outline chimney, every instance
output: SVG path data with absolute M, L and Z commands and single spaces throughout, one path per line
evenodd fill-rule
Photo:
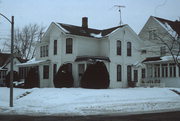
M 83 17 L 82 20 L 82 27 L 84 28 L 88 28 L 88 18 L 87 17 Z

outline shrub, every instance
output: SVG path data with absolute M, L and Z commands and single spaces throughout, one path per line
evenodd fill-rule
M 28 74 L 25 80 L 25 84 L 24 87 L 26 88 L 30 88 L 39 87 L 39 80 L 40 82 L 39 77 L 39 73 L 37 68 L 33 67 L 29 69 L 31 70 L 28 71 Z
M 88 66 L 81 80 L 81 87 L 85 88 L 98 89 L 105 89 L 109 87 L 110 80 L 109 79 L 109 74 L 105 65 L 103 62 L 97 62 L 94 64 L 92 64 Z
M 128 83 L 128 87 L 135 87 L 136 86 L 136 82 L 132 81 L 129 81 Z
M 74 80 L 72 74 L 72 73 L 69 68 L 70 65 L 68 64 L 63 64 L 59 69 L 54 78 L 53 83 L 54 81 L 54 86 L 57 88 L 68 87 L 72 87 L 74 82 Z
M 5 78 L 5 83 L 7 87 L 10 87 L 10 73 L 9 71 Z M 19 81 L 19 75 L 17 71 L 13 71 L 13 81 Z

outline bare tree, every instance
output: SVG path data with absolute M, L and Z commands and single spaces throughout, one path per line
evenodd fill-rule
M 160 44 L 164 44 L 168 49 L 169 52 L 173 59 L 173 60 L 178 67 L 180 67 L 180 60 L 179 62 L 180 56 L 180 35 L 176 32 L 180 30 L 174 31 L 176 30 L 172 29 L 168 24 L 164 24 L 166 25 L 164 26 L 167 31 L 167 32 L 162 33 L 158 32 L 160 33 L 156 32 L 154 34 L 156 39 L 159 40 L 160 40 Z M 177 28 L 180 27 L 180 23 L 177 23 Z
M 45 29 L 45 27 L 37 25 L 38 24 L 30 24 L 25 26 L 21 29 L 19 28 L 15 29 L 14 38 L 14 48 L 15 52 L 19 54 L 22 58 L 26 59 L 30 59 L 34 57 L 35 52 L 36 48 L 35 46 L 36 42 L 40 40 L 41 37 L 43 32 Z M 10 42 L 6 43 L 6 45 L 9 49 L 10 46 Z

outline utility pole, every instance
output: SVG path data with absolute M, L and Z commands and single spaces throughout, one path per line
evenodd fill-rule
M 114 5 L 114 7 L 117 7 L 120 15 L 120 20 L 119 25 L 121 26 L 123 22 L 122 21 L 121 12 L 121 8 L 125 8 L 125 6 L 119 5 Z
M 13 77 L 14 73 L 13 75 L 14 71 L 13 70 L 13 65 L 14 51 L 14 16 L 12 16 L 11 20 L 12 18 L 11 23 L 11 67 L 10 71 L 11 69 L 10 74 L 10 107 L 13 107 L 13 79 L 14 81 Z
M 10 105 L 8 106 L 13 107 L 13 79 L 14 81 L 13 76 L 14 76 L 13 71 L 13 64 L 14 52 L 13 54 L 14 48 L 14 17 L 13 15 L 10 21 L 5 15 L 4 15 L 0 13 L 0 16 L 4 17 L 6 20 L 9 20 L 7 21 L 11 23 L 11 59 L 10 63 L 11 61 L 10 66 Z

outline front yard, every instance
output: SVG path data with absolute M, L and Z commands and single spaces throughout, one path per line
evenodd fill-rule
M 35 115 L 87 115 L 110 114 L 118 114 L 144 112 L 152 111 L 180 110 L 180 95 L 175 92 L 180 92 L 180 88 L 171 88 L 176 91 L 173 91 L 169 88 L 135 88 L 113 89 L 93 89 L 71 88 L 44 88 L 22 89 L 14 88 L 14 107 L 12 108 L 9 107 L 9 88 L 0 87 L 0 114 L 12 114 Z

